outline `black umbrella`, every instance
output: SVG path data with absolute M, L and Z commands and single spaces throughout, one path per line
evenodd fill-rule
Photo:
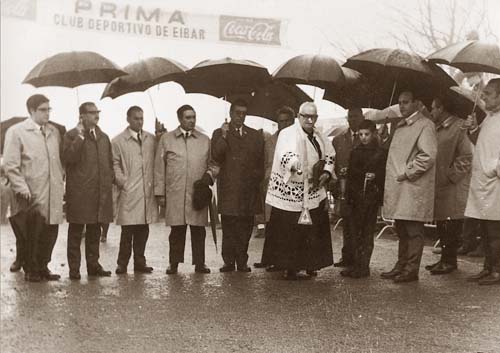
M 253 92 L 246 94 L 232 95 L 227 98 L 230 103 L 239 98 L 244 99 L 248 104 L 247 114 L 261 117 L 276 121 L 276 111 L 283 106 L 288 106 L 297 112 L 302 103 L 312 101 L 312 99 L 302 90 L 295 85 L 289 85 L 283 82 L 273 81 L 273 82 L 258 88 Z
M 343 71 L 340 65 L 334 58 L 324 55 L 300 55 L 290 59 L 284 63 L 273 73 L 273 77 L 276 79 L 282 80 L 288 83 L 297 84 L 304 84 L 316 86 L 321 88 L 325 88 L 334 85 L 343 85 L 345 80 Z
M 253 61 L 247 60 L 240 60 L 229 58 L 224 58 L 217 60 L 205 60 L 199 63 L 175 80 L 177 82 L 182 85 L 186 93 L 199 93 L 211 95 L 219 98 L 238 93 L 249 93 L 254 91 L 258 87 L 264 85 L 270 81 L 271 77 L 267 69 L 263 66 Z
M 393 104 L 393 100 L 404 90 L 412 90 L 425 104 L 430 104 L 433 98 L 442 90 L 457 84 L 452 78 L 436 65 L 426 62 L 421 56 L 398 49 L 377 48 L 366 51 L 356 55 L 348 59 L 344 66 L 359 71 L 369 80 L 372 92 L 370 99 L 372 108 L 384 108 Z
M 0 150 L 3 155 L 4 144 L 6 133 L 7 131 L 10 127 L 27 119 L 27 117 L 13 117 L 11 118 L 0 122 Z M 49 121 L 49 123 L 55 126 L 58 130 L 61 136 L 62 138 L 66 132 L 66 130 L 65 126 L 51 121 Z
M 467 116 L 474 112 L 475 112 L 478 123 L 482 122 L 486 115 L 485 110 L 484 112 L 483 102 L 477 98 L 478 92 L 474 92 L 463 88 L 458 86 L 454 86 L 449 89 L 445 94 L 443 99 L 447 100 L 449 106 L 451 110 L 450 112 L 459 117 L 463 119 L 467 119 Z
M 428 56 L 427 59 L 431 62 L 453 66 L 465 72 L 488 72 L 496 74 L 500 74 L 500 48 L 497 44 L 481 42 L 482 41 L 465 41 L 450 45 L 435 52 Z
M 128 74 L 114 79 L 105 87 L 101 98 L 109 97 L 113 99 L 122 95 L 133 92 L 141 92 L 145 91 L 151 87 L 161 83 L 173 80 L 180 75 L 184 74 L 188 68 L 174 60 L 160 57 L 153 57 L 132 63 L 124 67 L 124 71 Z
M 346 67 L 342 67 L 345 79 L 345 84 L 340 86 L 334 85 L 330 85 L 326 87 L 323 98 L 339 105 L 346 109 L 352 108 L 371 107 L 371 96 L 372 90 L 368 81 L 360 72 Z
M 58 86 L 72 88 L 82 85 L 92 83 L 107 83 L 111 81 L 115 78 L 127 74 L 118 66 L 108 59 L 97 53 L 88 51 L 75 51 L 73 52 L 66 52 L 57 54 L 46 59 L 37 64 L 29 73 L 23 81 L 36 87 L 51 86 Z

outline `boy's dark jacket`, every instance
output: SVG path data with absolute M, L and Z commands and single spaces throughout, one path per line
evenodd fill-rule
M 385 179 L 385 171 L 386 167 L 387 151 L 381 148 L 376 140 L 375 140 L 366 145 L 361 144 L 352 150 L 350 157 L 347 179 L 347 197 L 348 203 L 353 204 L 361 202 L 366 206 L 373 205 L 382 205 Z M 365 173 L 375 173 L 375 179 L 367 183 L 365 193 L 363 193 L 365 178 Z

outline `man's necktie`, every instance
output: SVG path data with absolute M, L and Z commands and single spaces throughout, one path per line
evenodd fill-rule
M 308 138 L 314 147 L 318 154 L 320 160 L 322 157 L 322 153 L 321 148 L 319 143 L 315 137 L 314 134 L 307 134 Z
M 353 146 L 356 147 L 360 144 L 359 132 L 358 134 L 358 132 L 354 132 L 353 135 Z
M 142 141 L 140 132 L 138 132 L 137 135 L 137 139 L 140 145 L 142 145 Z
M 91 139 L 95 141 L 96 139 L 95 131 L 94 130 L 90 130 L 90 135 Z
M 40 130 L 43 136 L 46 137 L 46 135 L 45 131 L 44 126 L 40 126 Z
M 187 139 L 189 136 L 189 132 L 185 132 L 184 135 L 185 140 L 187 140 Z

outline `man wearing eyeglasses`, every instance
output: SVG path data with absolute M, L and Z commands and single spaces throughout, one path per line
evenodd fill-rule
M 214 159 L 220 166 L 220 171 L 217 183 L 218 201 L 218 208 L 221 218 L 223 236 L 222 243 L 222 254 L 224 266 L 220 268 L 220 272 L 230 272 L 236 269 L 240 272 L 250 272 L 251 268 L 247 265 L 248 257 L 248 247 L 253 228 L 255 214 L 260 213 L 262 208 L 259 189 L 264 175 L 264 141 L 262 133 L 245 125 L 244 124 L 247 112 L 247 103 L 242 100 L 237 100 L 230 105 L 230 123 L 224 123 L 221 128 L 214 131 L 212 141 L 212 154 Z
M 50 110 L 49 101 L 45 96 L 37 94 L 30 97 L 27 101 L 27 108 L 31 117 L 7 130 L 4 158 L 4 169 L 15 197 L 11 206 L 12 215 L 10 221 L 20 245 L 19 249 L 23 254 L 16 254 L 21 257 L 25 273 L 25 280 L 32 282 L 38 282 L 42 280 L 58 280 L 60 276 L 52 273 L 48 268 L 53 248 L 57 238 L 58 226 L 63 220 L 63 170 L 59 154 L 61 141 L 61 137 L 57 128 L 48 122 Z
M 85 102 L 79 106 L 80 120 L 77 127 L 67 132 L 64 138 L 63 157 L 67 175 L 66 190 L 68 233 L 67 251 L 70 279 L 80 280 L 80 269 L 81 255 L 80 251 L 81 235 L 84 226 L 86 227 L 85 240 L 85 254 L 87 266 L 87 272 L 89 276 L 111 276 L 111 271 L 105 271 L 99 263 L 100 225 L 113 222 L 112 185 L 114 178 L 112 159 L 112 150 L 109 137 L 97 126 L 100 112 L 93 102 Z

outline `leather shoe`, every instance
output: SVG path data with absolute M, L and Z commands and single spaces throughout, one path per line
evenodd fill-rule
M 16 272 L 20 271 L 21 267 L 22 269 L 22 264 L 21 262 L 16 260 L 16 261 L 13 262 L 10 267 L 10 272 Z
M 32 282 L 40 282 L 41 280 L 41 278 L 39 274 L 34 272 L 27 272 L 29 273 L 25 273 L 25 277 L 24 275 L 25 281 Z
M 111 271 L 107 271 L 102 268 L 98 268 L 97 270 L 93 271 L 87 271 L 89 277 L 90 276 L 103 277 L 107 277 L 111 276 Z
M 269 265 L 271 266 L 266 267 L 266 271 L 269 272 L 276 272 L 281 271 L 281 269 L 274 265 Z
M 416 281 L 419 279 L 418 274 L 403 273 L 398 275 L 393 279 L 394 283 L 404 283 Z
M 346 277 L 351 277 L 351 273 L 352 274 L 354 270 L 352 268 L 349 268 L 342 270 L 340 273 L 341 276 Z
M 251 272 L 251 268 L 249 266 L 245 265 L 241 266 L 237 266 L 237 271 L 240 272 Z
M 491 272 L 488 276 L 484 277 L 478 281 L 478 284 L 481 285 L 487 285 L 500 284 L 500 273 L 498 272 Z
M 350 262 L 349 264 L 348 262 L 343 260 L 342 258 L 339 262 L 335 263 L 334 262 L 334 267 L 346 267 L 350 266 Z
M 167 269 L 166 272 L 166 274 L 170 275 L 177 274 L 178 272 L 178 265 L 176 264 L 170 264 Z
M 312 277 L 316 277 L 318 276 L 318 272 L 314 270 L 306 270 L 306 274 Z
M 145 265 L 143 266 L 134 267 L 134 272 L 145 273 L 152 273 L 153 271 L 153 267 Z
M 207 274 L 211 272 L 211 270 L 204 264 L 202 265 L 196 265 L 195 268 L 195 272 L 198 273 Z
M 267 264 L 260 262 L 256 263 L 255 262 L 253 266 L 256 268 L 266 268 L 267 266 Z
M 225 272 L 230 272 L 235 271 L 235 268 L 234 264 L 224 264 L 219 270 L 219 271 L 224 273 Z
M 80 280 L 81 278 L 81 276 L 79 272 L 74 271 L 70 271 L 69 276 L 70 279 L 73 280 Z
M 483 278 L 488 276 L 490 273 L 490 271 L 485 269 L 482 270 L 482 271 L 474 275 L 467 277 L 467 281 L 468 281 L 472 282 L 477 281 Z
M 442 262 L 443 263 L 441 263 L 429 271 L 433 275 L 438 275 L 451 273 L 457 269 L 457 265 L 453 265 Z
M 59 274 L 55 274 L 50 271 L 51 270 L 46 269 L 41 271 L 40 272 L 40 278 L 46 280 L 50 281 L 54 281 L 59 280 L 61 276 Z
M 298 280 L 297 272 L 292 270 L 287 270 L 286 272 L 285 270 L 284 279 L 287 280 Z
M 381 278 L 386 279 L 393 279 L 397 276 L 401 274 L 403 272 L 396 268 L 395 268 L 390 271 L 381 273 Z
M 425 268 L 425 269 L 430 271 L 431 270 L 435 268 L 441 264 L 441 260 L 437 262 L 430 265 L 426 265 Z
M 127 273 L 127 269 L 126 267 L 122 265 L 118 265 L 116 268 L 115 273 L 118 274 L 123 274 Z

